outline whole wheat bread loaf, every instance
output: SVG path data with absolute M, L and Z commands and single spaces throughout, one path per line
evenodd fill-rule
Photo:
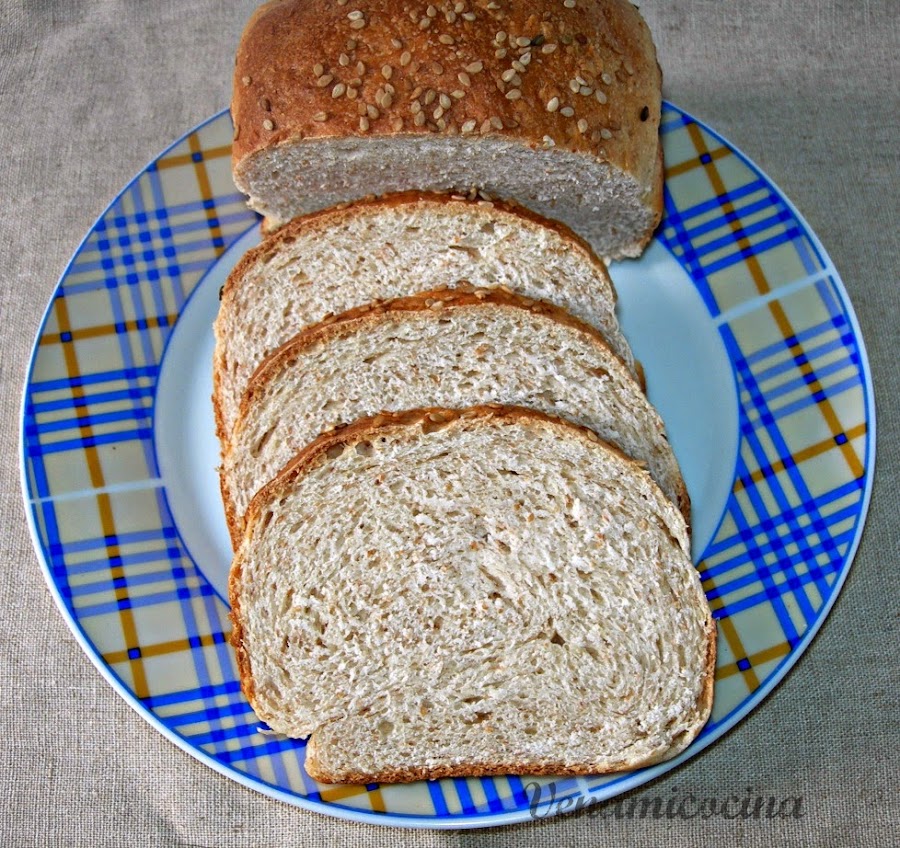
M 229 585 L 235 647 L 244 691 L 257 713 L 275 732 L 308 739 L 306 771 L 326 782 L 362 782 L 505 773 L 599 773 L 647 765 L 676 755 L 698 734 L 711 709 L 716 628 L 689 553 L 685 520 L 644 469 L 582 427 L 520 407 L 482 406 L 463 411 L 422 410 L 364 420 L 316 439 L 253 499 L 245 535 L 232 566 Z
M 384 198 L 372 199 L 298 219 L 247 253 L 232 272 L 225 285 L 215 326 L 214 399 L 219 437 L 226 442 L 239 412 L 240 401 L 252 372 L 266 356 L 309 325 L 374 300 L 399 297 L 463 281 L 478 286 L 504 285 L 519 293 L 556 304 L 601 330 L 614 351 L 635 371 L 632 355 L 615 319 L 615 292 L 605 266 L 584 242 L 565 227 L 516 207 L 414 192 Z
M 304 331 L 265 360 L 251 380 L 220 471 L 223 498 L 235 547 L 240 539 L 244 513 L 254 493 L 271 480 L 293 455 L 325 430 L 386 410 L 397 411 L 426 406 L 460 408 L 491 402 L 521 405 L 558 415 L 588 427 L 633 458 L 646 463 L 653 477 L 689 520 L 689 499 L 662 421 L 637 382 L 604 342 L 601 334 L 556 307 L 502 291 L 469 288 L 439 290 L 361 307 Z
M 661 109 L 661 77 L 650 33 L 635 6 L 625 0 L 505 0 L 501 3 L 466 0 L 458 13 L 456 4 L 405 4 L 395 0 L 356 0 L 345 7 L 330 0 L 282 0 L 263 5 L 248 22 L 237 52 L 231 110 L 235 126 L 233 165 L 235 184 L 250 197 L 250 205 L 275 222 L 361 196 L 409 189 L 466 190 L 474 186 L 500 198 L 513 198 L 543 214 L 561 219 L 590 240 L 602 256 L 637 256 L 651 236 L 662 211 L 662 154 L 658 134 Z

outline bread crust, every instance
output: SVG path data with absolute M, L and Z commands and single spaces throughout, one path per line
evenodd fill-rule
M 501 4 L 470 0 L 464 12 L 450 20 L 443 9 L 431 20 L 423 5 L 412 10 L 400 0 L 363 0 L 343 7 L 327 0 L 276 0 L 260 7 L 248 22 L 237 50 L 231 111 L 235 127 L 232 161 L 235 183 L 250 194 L 246 174 L 254 157 L 282 146 L 345 138 L 415 139 L 461 135 L 474 145 L 495 137 L 534 150 L 572 153 L 612 166 L 633 177 L 647 192 L 643 202 L 654 214 L 647 241 L 662 214 L 659 126 L 661 111 L 661 76 L 651 35 L 637 8 L 625 0 L 579 0 L 570 9 L 557 0 L 525 0 Z M 423 120 L 417 121 L 410 104 L 421 99 Z
M 615 446 L 604 441 L 588 428 L 528 408 L 499 404 L 486 404 L 463 409 L 425 408 L 395 413 L 383 413 L 359 420 L 321 435 L 299 452 L 281 472 L 254 497 L 248 509 L 243 540 L 233 561 L 229 576 L 230 615 L 232 623 L 231 643 L 235 650 L 242 689 L 251 705 L 256 709 L 251 663 L 243 642 L 239 590 L 244 556 L 256 523 L 261 520 L 267 504 L 284 496 L 298 477 L 327 459 L 327 453 L 337 446 L 351 447 L 359 443 L 418 427 L 424 432 L 464 424 L 498 423 L 506 426 L 526 421 L 533 426 L 554 430 L 560 438 L 580 438 L 591 442 L 629 464 L 639 473 L 647 474 L 642 467 Z M 601 773 L 647 766 L 673 757 L 689 744 L 695 734 L 653 757 L 633 763 L 624 761 L 600 772 L 585 766 L 548 763 L 538 767 L 515 762 L 475 765 L 464 764 L 416 769 L 390 769 L 375 773 L 356 772 L 339 775 L 331 774 L 319 764 L 316 752 L 317 731 L 311 735 L 307 749 L 306 771 L 317 781 L 346 783 L 401 782 L 456 776 L 479 776 L 503 774 L 570 775 Z M 716 654 L 716 625 L 710 611 L 706 623 L 707 643 L 706 669 L 697 705 L 698 714 L 697 731 L 707 722 L 712 708 Z M 680 533 L 676 527 L 672 535 L 686 555 L 691 557 L 687 526 L 683 525 Z M 678 511 L 673 509 L 672 515 L 683 521 Z M 652 486 L 657 484 L 647 475 Z
M 591 343 L 601 348 L 622 366 L 620 376 L 633 382 L 640 391 L 644 391 L 643 381 L 638 381 L 610 348 L 601 332 L 557 306 L 520 295 L 505 287 L 481 288 L 463 286 L 435 289 L 404 297 L 365 304 L 306 328 L 264 359 L 253 373 L 241 402 L 240 411 L 233 433 L 239 429 L 256 399 L 292 359 L 312 347 L 365 330 L 402 313 L 444 314 L 444 310 L 472 308 L 516 309 L 543 315 L 588 337 Z M 220 487 L 232 546 L 236 550 L 242 536 L 243 522 L 237 511 L 228 486 L 225 471 L 225 460 L 232 448 L 233 437 L 222 449 L 222 463 L 219 468 Z M 691 510 L 690 497 L 682 478 L 675 502 L 690 528 Z

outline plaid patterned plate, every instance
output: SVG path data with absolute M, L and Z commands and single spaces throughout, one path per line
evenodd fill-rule
M 223 111 L 175 143 L 129 184 L 89 231 L 59 282 L 38 335 L 24 393 L 22 417 L 23 489 L 35 547 L 60 610 L 84 649 L 117 691 L 149 722 L 186 751 L 227 776 L 275 798 L 344 818 L 420 827 L 471 827 L 513 822 L 613 796 L 652 778 L 702 749 L 739 721 L 777 684 L 809 643 L 836 599 L 858 544 L 870 494 L 874 461 L 874 406 L 871 379 L 859 328 L 839 276 L 813 233 L 784 196 L 746 157 L 702 124 L 667 103 L 661 128 L 667 163 L 664 220 L 646 257 L 612 268 L 623 294 L 623 323 L 645 364 L 694 498 L 699 537 L 696 561 L 720 628 L 714 715 L 698 740 L 676 760 L 636 772 L 597 778 L 556 780 L 553 795 L 536 789 L 548 782 L 511 777 L 445 780 L 404 785 L 328 786 L 315 783 L 304 771 L 304 743 L 259 733 L 259 723 L 240 692 L 221 592 L 228 559 L 216 539 L 222 523 L 211 494 L 178 466 L 180 437 L 205 427 L 211 313 L 218 281 L 255 236 L 257 220 L 230 182 L 230 117 Z M 694 358 L 725 388 L 713 393 L 666 394 L 669 363 Z M 654 317 L 652 304 L 630 280 L 640 274 L 660 279 L 652 291 L 676 306 Z M 199 383 L 167 377 L 195 361 Z M 697 431 L 719 458 L 693 456 Z M 211 543 L 195 542 L 196 526 L 211 525 Z M 692 341 L 702 336 L 716 351 L 707 358 Z M 200 473 L 213 479 L 214 451 Z M 194 408 L 201 424 L 188 426 Z

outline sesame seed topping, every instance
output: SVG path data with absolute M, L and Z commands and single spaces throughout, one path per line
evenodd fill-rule
M 492 2 L 489 2 L 486 7 L 489 10 L 494 11 L 500 9 L 500 5 L 492 0 Z
M 581 75 L 577 75 L 576 74 L 575 79 L 579 84 L 579 85 L 583 86 L 587 84 L 587 82 Z
M 559 97 L 553 97 L 547 102 L 546 106 L 546 110 L 551 113 L 556 111 L 559 107 Z
M 625 59 L 623 63 L 623 66 L 629 75 L 634 75 L 634 70 L 633 66 L 629 60 Z
M 496 33 L 495 38 L 496 43 L 502 43 L 506 40 L 507 36 L 506 32 L 501 30 Z
M 608 103 L 608 98 L 606 94 L 602 90 L 598 89 L 595 92 L 595 96 L 598 101 L 602 104 Z
M 572 117 L 575 113 L 573 107 L 566 106 L 559 110 L 561 114 L 566 117 Z
M 451 97 L 455 99 L 462 99 L 465 95 L 465 91 L 458 89 L 451 92 Z
M 365 116 L 367 113 L 367 105 L 361 101 L 357 103 L 357 114 L 360 116 Z
M 426 13 L 429 18 L 433 18 L 437 16 L 437 8 L 433 5 L 429 5 L 426 10 Z
M 476 122 L 474 119 L 470 119 L 463 124 L 461 128 L 461 132 L 467 134 L 473 132 L 476 126 Z
M 460 2 L 456 2 L 453 9 L 457 14 L 462 13 L 465 9 L 465 3 L 460 0 Z
M 471 22 L 476 20 L 476 14 L 472 12 L 465 12 L 462 16 L 464 20 Z
M 348 86 L 346 93 L 347 98 L 350 100 L 355 100 L 358 96 L 358 89 L 354 87 Z
M 525 66 L 521 61 L 514 60 L 512 63 L 512 68 L 516 71 L 523 73 L 527 70 Z
M 579 93 L 583 96 L 589 96 L 593 94 L 593 90 L 590 86 L 582 85 L 579 90 Z
M 434 74 L 439 76 L 444 73 L 444 68 L 441 64 L 437 62 L 433 62 L 431 65 L 431 70 Z
M 263 121 L 263 125 L 264 129 L 270 131 L 274 129 L 274 122 L 268 118 Z
M 443 116 L 444 112 L 443 107 L 439 105 L 433 112 L 433 116 L 434 120 L 438 120 Z
M 349 12 L 347 16 L 349 20 L 353 21 L 363 19 L 364 16 L 362 11 L 358 10 Z
M 550 54 L 556 51 L 558 45 L 555 43 L 544 43 L 541 48 L 541 52 L 544 54 Z
M 348 1 L 349 0 L 337 0 L 337 2 L 339 6 L 343 6 L 347 5 Z
M 423 30 L 429 28 L 433 19 L 427 17 L 423 17 L 419 19 L 419 28 Z
M 502 73 L 501 78 L 504 82 L 508 82 L 512 80 L 516 73 L 515 69 L 509 69 Z
M 326 74 L 319 77 L 317 81 L 317 87 L 323 88 L 330 84 L 334 78 L 332 74 Z
M 471 85 L 471 80 L 467 72 L 460 72 L 457 77 L 457 78 L 461 84 L 467 87 Z
M 606 128 L 601 128 L 601 137 L 607 140 L 612 138 L 612 132 Z
M 518 47 L 526 47 L 530 46 L 531 42 L 530 38 L 523 36 L 521 36 L 516 38 L 515 42 Z
M 580 89 L 580 83 L 575 79 L 571 79 L 569 82 L 569 86 L 570 90 L 574 93 L 578 93 Z
M 391 129 L 395 132 L 399 132 L 403 127 L 403 120 L 401 116 L 396 116 L 391 119 L 390 123 Z
M 543 137 L 544 146 L 551 147 L 555 145 L 554 141 L 548 134 Z
M 359 76 L 363 76 L 366 72 L 366 66 L 362 61 L 358 61 L 356 65 L 355 71 Z
M 405 67 L 410 64 L 412 58 L 410 51 L 406 51 L 402 53 L 399 61 L 401 66 Z
M 393 74 L 393 68 L 389 65 L 384 65 L 381 69 L 381 74 L 386 80 L 390 80 Z
M 415 100 L 420 96 L 424 89 L 420 86 L 417 86 L 410 95 L 409 99 L 410 101 Z
M 393 95 L 389 92 L 385 92 L 381 98 L 379 105 L 386 110 L 390 109 L 393 103 Z
M 607 72 L 603 72 L 601 76 L 601 80 L 602 80 L 604 84 L 608 85 L 612 84 L 613 80 L 612 75 Z
M 457 14 L 453 9 L 448 9 L 445 13 L 445 18 L 448 23 L 452 24 L 456 22 L 457 18 Z
M 350 37 L 346 43 L 346 49 L 352 52 L 357 48 L 358 44 L 356 40 Z
M 564 4 L 563 2 L 564 7 L 569 8 L 567 9 L 572 9 L 576 7 L 576 0 L 564 0 Z
M 249 76 L 243 76 L 242 79 L 242 84 L 245 86 L 249 86 L 252 82 L 252 78 Z
M 363 19 L 357 19 L 351 21 L 350 25 L 351 29 L 358 30 L 364 28 L 367 22 Z
M 420 127 L 424 125 L 426 120 L 424 112 L 419 111 L 414 118 L 414 126 Z
M 499 130 L 503 128 L 503 123 L 499 117 L 495 116 L 491 116 L 490 121 L 493 128 Z
M 500 48 L 495 51 L 495 58 L 501 59 L 506 57 L 508 52 L 506 48 Z
M 376 119 L 380 116 L 380 112 L 375 106 L 371 104 L 366 104 L 365 108 L 367 116 L 372 120 Z
M 453 45 L 455 42 L 452 36 L 445 34 L 441 34 L 438 38 L 439 42 L 445 45 Z
M 531 63 L 532 56 L 531 52 L 526 52 L 520 56 L 520 62 L 525 66 Z
M 370 126 L 368 118 L 364 116 L 365 117 L 360 117 L 359 123 L 359 127 L 361 131 L 365 132 L 369 130 Z
M 442 117 L 437 120 L 437 128 L 441 131 L 446 130 L 447 124 L 446 120 Z
M 337 83 L 333 88 L 331 94 L 333 99 L 337 99 L 345 93 L 346 89 L 346 85 L 343 83 Z
M 445 110 L 449 110 L 452 106 L 452 102 L 449 96 L 443 93 L 441 93 L 439 97 L 439 103 Z
M 426 91 L 424 98 L 424 105 L 428 106 L 433 103 L 436 97 L 436 93 L 432 88 Z
M 483 62 L 479 60 L 465 66 L 465 71 L 471 74 L 476 74 L 480 73 L 483 69 Z
M 587 132 L 588 128 L 588 123 L 586 119 L 583 118 L 578 120 L 577 125 L 579 132 L 583 134 Z
M 485 120 L 480 127 L 480 133 L 483 135 L 487 133 L 491 130 L 491 124 L 490 120 Z
M 509 90 L 506 94 L 506 99 L 511 100 L 516 100 L 521 98 L 521 90 L 514 88 Z
M 318 122 L 324 122 L 328 117 L 326 112 L 321 111 L 316 113 L 312 116 L 312 120 Z
M 320 63 L 318 63 L 313 66 L 313 76 L 317 77 L 321 76 L 324 72 L 324 66 Z

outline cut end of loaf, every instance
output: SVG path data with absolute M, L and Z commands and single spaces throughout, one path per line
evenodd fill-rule
M 234 633 L 245 691 L 262 719 L 281 734 L 311 737 L 306 759 L 309 774 L 328 781 L 410 780 L 464 774 L 585 774 L 637 767 L 672 757 L 689 744 L 708 718 L 711 703 L 714 626 L 691 559 L 684 522 L 645 472 L 585 429 L 526 409 L 490 405 L 461 411 L 431 409 L 377 417 L 316 439 L 257 499 L 230 580 Z

